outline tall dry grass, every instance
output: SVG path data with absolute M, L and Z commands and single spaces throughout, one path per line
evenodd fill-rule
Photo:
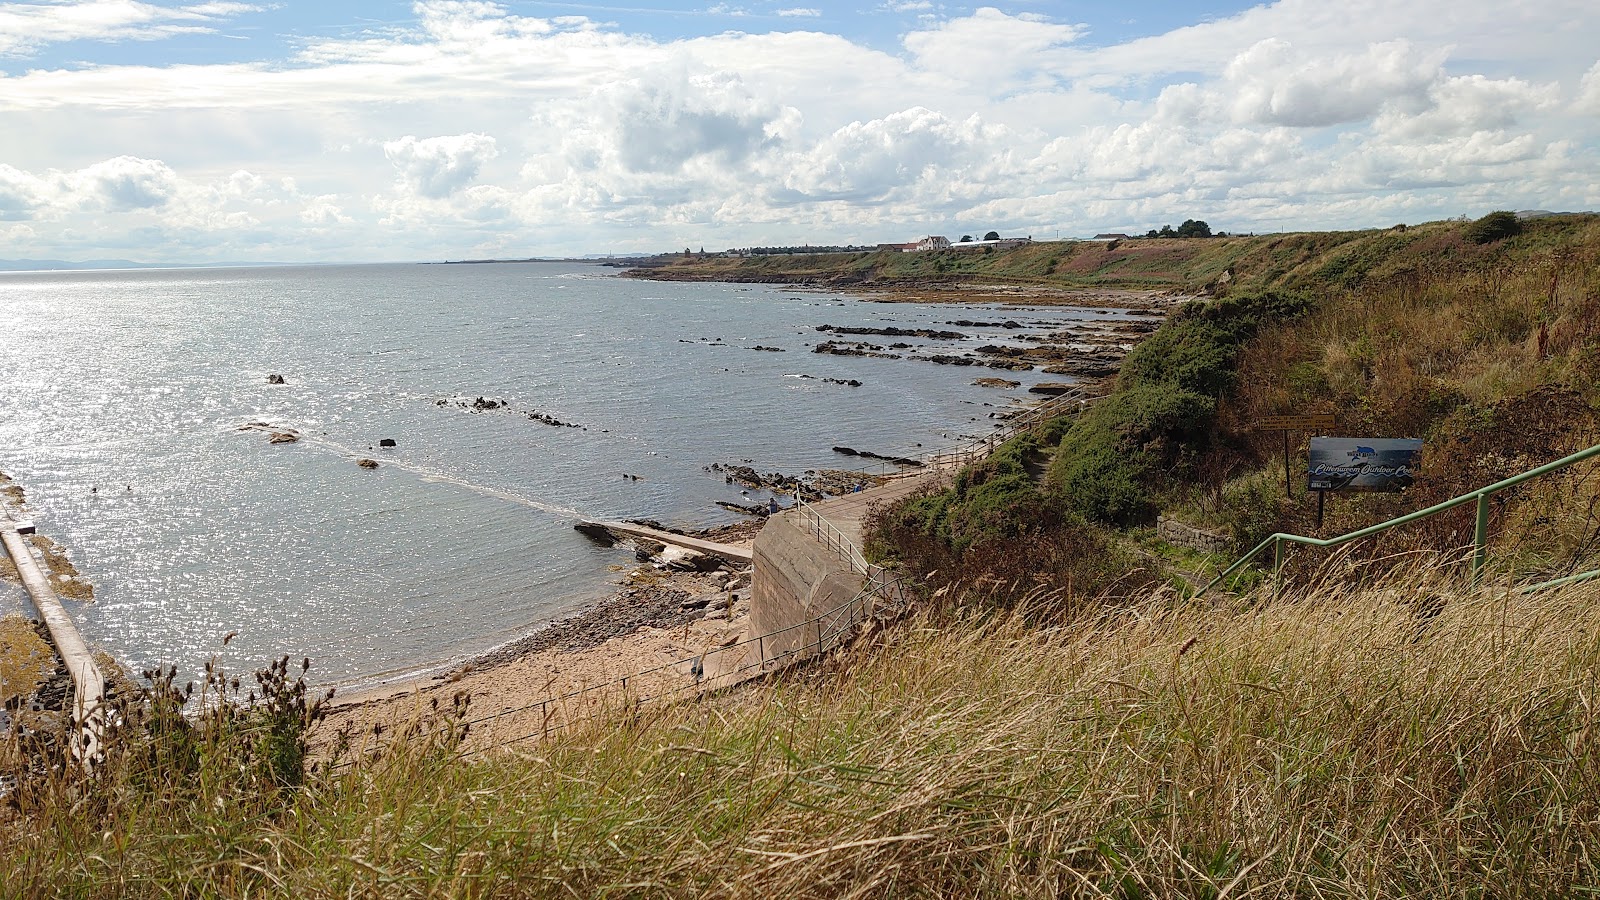
M 8 896 L 708 896 L 761 897 L 998 896 L 1568 896 L 1600 880 L 1600 758 L 1595 755 L 1600 628 L 1595 587 L 1526 598 L 1499 590 L 1462 594 L 1445 575 L 1423 572 L 1361 590 L 1327 588 L 1276 600 L 1267 592 L 1211 606 L 1160 595 L 1043 631 L 1029 625 L 1026 611 L 916 620 L 870 636 L 855 654 L 734 695 L 613 723 L 483 758 L 460 759 L 435 740 L 301 788 L 280 807 L 241 818 L 215 813 L 208 797 L 128 799 L 86 818 L 14 809 L 0 842 L 0 892 Z M 70 790 L 47 801 L 66 814 L 74 802 Z

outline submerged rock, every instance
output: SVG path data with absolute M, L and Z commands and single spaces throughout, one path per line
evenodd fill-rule
M 357 465 L 365 469 L 375 469 L 379 467 L 379 463 L 375 460 L 368 458 L 361 458 L 355 461 Z
M 289 432 L 271 432 L 269 439 L 269 443 L 273 444 L 286 443 L 293 443 L 299 441 L 300 437 L 297 433 Z
M 287 383 L 284 377 L 280 374 L 273 373 L 266 376 L 266 383 L 270 385 L 286 385 Z
M 578 522 L 573 526 L 576 531 L 605 547 L 613 547 L 617 542 L 616 536 L 601 524 L 596 522 Z
M 870 451 L 856 449 L 844 446 L 833 446 L 832 451 L 843 455 L 882 460 L 897 465 L 911 467 L 921 467 L 925 465 L 922 461 L 910 458 L 889 456 Z

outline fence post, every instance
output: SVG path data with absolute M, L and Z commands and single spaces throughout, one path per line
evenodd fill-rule
M 1474 554 L 1472 568 L 1471 584 L 1475 587 L 1479 584 L 1486 559 L 1486 543 L 1489 518 L 1488 494 L 1479 492 L 1477 499 L 1476 518 L 1474 536 Z

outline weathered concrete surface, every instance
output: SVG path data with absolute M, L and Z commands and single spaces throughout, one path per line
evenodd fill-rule
M 849 557 L 814 536 L 809 518 L 793 510 L 771 517 L 754 542 L 749 635 L 767 635 L 758 650 L 766 661 L 815 643 L 829 630 L 830 622 L 812 621 L 856 597 L 865 585 L 865 575 L 852 569 Z M 940 475 L 935 470 L 894 480 L 877 487 L 810 505 L 810 510 L 826 519 L 842 537 L 860 548 L 863 539 L 864 521 L 876 505 L 896 501 L 915 492 Z M 846 619 L 849 611 L 841 611 L 835 618 Z
M 0 518 L 0 542 L 16 567 L 24 585 L 51 635 L 56 650 L 72 678 L 75 690 L 74 719 L 82 729 L 83 738 L 74 749 L 79 758 L 90 764 L 98 755 L 100 737 L 103 732 L 104 677 L 96 665 L 85 642 L 34 558 L 30 548 L 11 520 Z
M 759 650 L 763 660 L 771 660 L 818 640 L 812 626 L 802 625 L 821 613 L 848 601 L 862 589 L 865 576 L 852 570 L 848 558 L 817 541 L 795 513 L 771 516 L 754 542 L 754 571 L 751 588 L 750 635 L 766 635 Z
M 745 548 L 691 537 L 624 522 L 599 521 L 594 523 L 616 534 L 647 538 L 661 543 L 674 545 L 717 556 L 735 562 L 748 563 L 752 562 L 752 550 Z

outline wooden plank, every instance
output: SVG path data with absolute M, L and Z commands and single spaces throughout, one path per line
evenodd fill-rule
M 751 549 L 676 534 L 630 523 L 607 521 L 600 521 L 595 523 L 616 534 L 648 538 L 664 544 L 671 544 L 714 555 L 735 562 L 752 563 L 752 553 Z
M 34 559 L 31 549 L 18 531 L 16 522 L 0 516 L 0 544 L 15 565 L 23 583 L 52 638 L 55 648 L 74 684 L 73 718 L 81 730 L 81 737 L 72 743 L 73 754 L 87 767 L 92 768 L 99 757 L 99 744 L 104 728 L 104 678 L 74 623 L 50 585 L 47 576 Z
M 1311 430 L 1334 427 L 1336 420 L 1334 414 L 1305 414 L 1301 415 L 1275 415 L 1258 417 L 1253 424 L 1254 428 L 1261 430 Z

